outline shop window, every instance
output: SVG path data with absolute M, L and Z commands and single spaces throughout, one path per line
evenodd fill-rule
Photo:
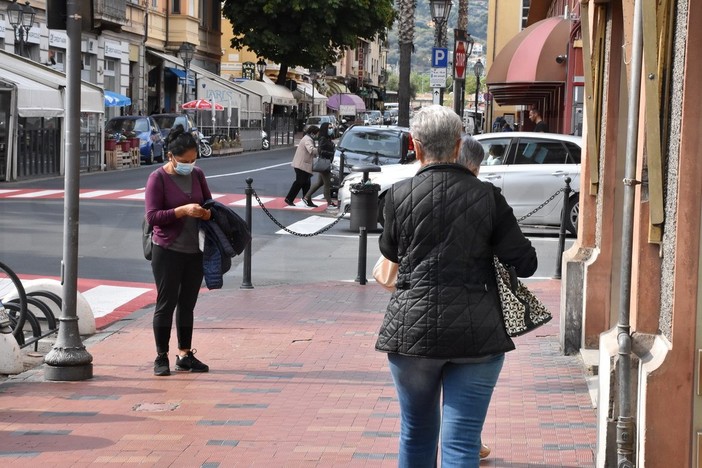
M 53 51 L 53 62 L 52 66 L 57 70 L 64 72 L 65 70 L 65 51 L 61 49 L 53 49 L 53 48 L 49 50 L 49 59 L 51 62 L 51 54 Z
M 95 56 L 85 53 L 82 54 L 81 79 L 90 82 L 96 82 L 96 72 L 94 64 L 95 62 Z
M 104 78 L 104 88 L 116 92 L 121 92 L 118 88 L 119 81 L 118 62 L 112 59 L 105 59 Z

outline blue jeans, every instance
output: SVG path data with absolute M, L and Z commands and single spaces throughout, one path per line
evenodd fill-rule
M 482 429 L 492 394 L 504 362 L 504 354 L 500 354 L 478 363 L 462 363 L 458 360 L 434 359 L 388 354 L 388 361 L 399 399 L 401 414 L 401 431 L 398 467 L 403 468 L 431 468 L 436 466 L 438 440 L 441 432 L 441 467 L 453 467 L 470 468 L 479 466 L 479 454 Z M 440 399 L 443 388 L 443 415 L 441 414 Z

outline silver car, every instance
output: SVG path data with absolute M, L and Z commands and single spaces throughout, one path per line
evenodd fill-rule
M 576 235 L 579 209 L 581 137 L 546 133 L 520 132 L 506 132 L 504 133 L 489 133 L 473 136 L 482 144 L 485 151 L 485 157 L 482 163 L 479 178 L 499 187 L 518 218 L 529 214 L 565 186 L 564 177 L 570 177 L 572 190 L 567 208 L 566 230 Z M 418 164 L 406 165 L 394 164 L 382 166 L 380 172 L 370 174 L 371 180 L 381 186 L 381 195 L 393 184 L 414 175 L 419 168 Z M 523 225 L 545 225 L 560 226 L 562 211 L 562 196 L 559 192 L 552 201 L 522 221 Z M 359 181 L 361 174 L 353 173 L 346 178 L 339 190 L 339 202 L 342 211 L 350 201 L 350 185 Z

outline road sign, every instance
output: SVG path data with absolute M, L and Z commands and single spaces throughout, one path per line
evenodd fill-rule
M 466 53 L 466 41 L 455 41 L 454 62 L 454 75 L 455 79 L 465 79 L 466 63 L 467 58 Z
M 430 87 L 435 88 L 446 88 L 447 72 L 446 68 L 432 68 L 430 71 Z
M 435 88 L 432 93 L 432 103 L 435 104 L 440 104 L 440 90 L 437 88 Z
M 448 48 L 438 48 L 434 47 L 432 50 L 432 55 L 431 64 L 432 68 L 446 68 L 448 65 Z

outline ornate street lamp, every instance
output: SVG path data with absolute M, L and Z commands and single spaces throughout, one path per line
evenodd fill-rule
M 478 101 L 480 85 L 480 78 L 484 71 L 484 66 L 479 58 L 474 66 L 473 70 L 476 78 L 475 105 L 474 125 L 476 134 L 481 133 L 481 126 L 478 125 Z
M 267 67 L 267 63 L 266 62 L 263 58 L 259 58 L 259 59 L 256 64 L 256 67 L 259 74 L 259 81 L 263 81 L 263 77 Z
M 16 51 L 19 50 L 19 55 L 24 56 L 28 56 L 26 52 L 26 43 L 28 39 L 30 30 L 33 24 L 36 12 L 30 5 L 28 0 L 22 6 L 14 0 L 7 8 L 8 20 L 13 29 L 16 43 L 19 43 L 19 48 L 16 47 Z
M 443 33 L 447 22 L 452 5 L 452 0 L 430 0 L 431 15 L 435 25 L 435 40 L 434 47 L 444 47 L 446 40 Z M 443 86 L 439 88 L 439 104 L 443 104 L 443 98 L 444 88 Z
M 317 72 L 312 70 L 310 70 L 309 77 L 312 87 L 312 108 L 311 115 L 314 116 L 315 114 L 315 84 L 319 76 Z
M 189 67 L 195 53 L 195 49 L 192 44 L 185 42 L 179 47 L 179 57 L 183 60 L 185 72 L 185 75 L 183 87 L 183 104 L 187 103 L 187 91 L 188 83 Z

